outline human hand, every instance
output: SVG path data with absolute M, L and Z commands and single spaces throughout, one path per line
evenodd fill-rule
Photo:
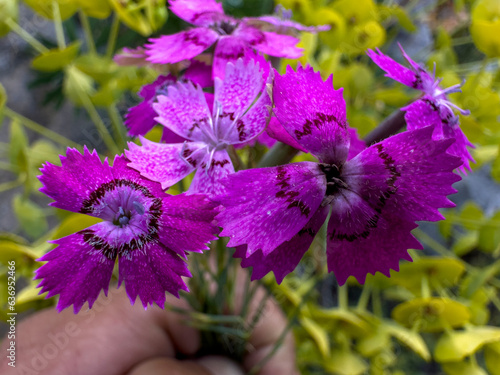
M 132 307 L 124 289 L 110 289 L 108 297 L 101 295 L 92 308 L 75 315 L 70 308 L 58 313 L 52 308 L 37 313 L 20 322 L 16 328 L 16 368 L 7 365 L 6 356 L 2 354 L 0 373 L 6 375 L 22 374 L 39 375 L 89 375 L 143 375 L 167 373 L 171 375 L 239 375 L 250 369 L 269 353 L 286 325 L 286 321 L 281 311 L 273 300 L 269 299 L 259 322 L 252 333 L 249 344 L 254 349 L 247 353 L 241 365 L 223 357 L 192 358 L 201 346 L 200 332 L 182 322 L 184 316 L 154 306 L 145 311 L 139 302 Z M 298 374 L 295 364 L 293 337 L 290 332 L 281 347 L 260 371 L 258 375 Z M 168 295 L 166 304 L 187 309 L 187 301 Z M 255 294 L 255 308 L 264 293 L 262 289 Z M 9 340 L 3 340 L 1 352 L 6 354 Z M 185 360 L 175 359 L 179 355 L 193 359 Z

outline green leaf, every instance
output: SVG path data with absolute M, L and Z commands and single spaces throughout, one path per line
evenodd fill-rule
M 62 20 L 65 20 L 70 17 L 76 12 L 78 8 L 78 4 L 74 1 L 62 0 L 24 0 L 24 4 L 25 3 L 30 7 L 37 13 L 42 16 L 49 19 L 53 19 L 54 14 L 53 11 L 53 4 L 56 3 L 58 4 L 61 17 Z
M 117 64 L 111 59 L 106 57 L 92 54 L 86 54 L 82 55 L 75 59 L 75 65 L 78 70 L 93 79 L 97 82 L 103 84 L 107 82 L 116 76 L 119 68 Z
M 15 171 L 19 174 L 23 172 L 28 174 L 29 170 L 29 162 L 27 157 L 28 139 L 23 126 L 16 120 L 12 120 L 10 127 L 10 138 L 9 149 L 8 153 L 10 162 Z
M 486 367 L 491 375 L 500 375 L 500 342 L 497 342 L 485 345 L 484 350 L 484 356 Z
M 82 11 L 87 15 L 95 18 L 104 19 L 110 16 L 112 9 L 108 1 L 96 0 L 76 0 Z
M 384 320 L 381 326 L 382 330 L 383 329 L 391 335 L 407 346 L 416 353 L 427 362 L 431 359 L 430 353 L 425 342 L 420 334 L 414 331 L 401 326 L 392 321 L 388 320 Z
M 339 45 L 345 37 L 346 29 L 346 23 L 343 17 L 337 12 L 330 8 L 322 7 L 317 10 L 314 14 L 314 16 L 310 18 L 313 19 L 315 24 L 322 25 L 326 25 L 330 26 L 330 30 L 323 32 L 319 33 L 319 37 L 322 42 L 326 45 L 333 49 L 337 49 Z
M 478 245 L 479 249 L 486 252 L 491 253 L 495 252 L 500 246 L 500 211 L 494 214 L 490 219 L 486 219 L 484 223 L 479 230 L 479 234 Z
M 38 258 L 38 255 L 32 251 L 29 247 L 21 245 L 15 242 L 6 240 L 0 240 L 0 263 L 4 265 L 8 265 L 8 261 L 13 260 L 19 260 L 27 257 L 28 258 L 34 261 Z
M 490 57 L 496 57 L 500 56 L 500 39 L 497 37 L 500 33 L 500 3 L 496 0 L 480 0 L 476 2 L 471 14 L 472 20 L 470 30 L 471 35 L 475 44 L 478 49 Z
M 16 195 L 13 200 L 13 210 L 24 232 L 32 239 L 36 239 L 48 231 L 48 224 L 45 216 L 42 210 L 38 205 L 31 201 L 22 197 L 21 195 Z
M 37 286 L 39 281 L 33 281 L 20 291 L 16 296 L 16 305 L 20 305 L 28 303 L 39 300 L 45 299 L 47 292 L 42 294 L 38 294 L 40 290 Z
M 368 366 L 361 356 L 358 355 L 349 350 L 334 350 L 329 359 L 324 362 L 324 365 L 327 370 L 340 375 L 359 375 L 364 373 L 368 368 Z
M 401 264 L 400 272 L 391 275 L 391 281 L 408 289 L 417 294 L 421 288 L 421 281 L 424 276 L 428 278 L 430 287 L 437 289 L 444 287 L 450 287 L 456 284 L 465 270 L 463 262 L 454 258 L 428 257 L 421 257 L 412 262 Z
M 455 242 L 452 247 L 452 251 L 458 256 L 460 257 L 464 255 L 477 248 L 478 244 L 478 231 L 472 231 L 460 236 Z
M 4 108 L 7 101 L 7 95 L 5 89 L 1 83 L 0 84 L 0 128 L 3 122 L 3 108 Z
M 443 363 L 442 366 L 443 370 L 449 375 L 488 375 L 484 370 L 475 363 L 467 362 L 451 362 L 449 363 Z
M 18 12 L 18 0 L 0 0 L 0 37 L 4 36 L 10 32 L 10 28 L 3 22 L 7 19 L 11 19 L 17 22 L 19 10 Z M 1 110 L 1 104 L 0 107 Z
M 300 323 L 302 326 L 308 333 L 314 341 L 323 357 L 325 359 L 329 357 L 330 351 L 330 345 L 327 332 L 319 325 L 313 320 L 306 317 L 300 317 Z
M 126 24 L 128 27 L 144 36 L 148 36 L 161 27 L 166 22 L 168 15 L 166 5 L 166 0 L 146 0 L 145 2 L 150 3 L 143 7 L 138 7 L 135 0 L 110 0 L 112 6 L 122 22 Z
M 66 96 L 74 103 L 78 105 L 82 105 L 82 96 L 89 96 L 94 94 L 94 81 L 91 77 L 84 73 L 75 66 L 74 65 L 70 65 L 65 68 L 65 73 L 63 85 L 63 89 Z
M 448 327 L 458 327 L 462 326 L 469 321 L 470 317 L 469 309 L 464 305 L 456 301 L 446 298 L 432 298 L 418 298 L 400 304 L 393 309 L 392 314 L 393 319 L 398 322 L 407 327 L 417 327 L 419 331 L 428 332 L 436 332 L 441 331 Z
M 481 208 L 474 202 L 469 201 L 464 204 L 461 210 L 459 217 L 460 223 L 465 229 L 470 230 L 477 230 L 480 226 L 483 220 L 484 216 Z
M 396 5 L 387 6 L 383 5 L 378 6 L 380 17 L 381 15 L 381 21 L 391 17 L 395 17 L 398 21 L 401 26 L 408 32 L 412 32 L 416 31 L 416 27 L 407 13 L 404 9 Z
M 480 270 L 476 270 L 470 271 L 468 275 L 464 280 L 460 287 L 460 294 L 466 298 L 471 298 L 476 292 L 480 288 L 491 278 L 500 272 L 500 260 L 498 260 L 489 266 Z
M 37 70 L 47 72 L 52 72 L 60 70 L 64 68 L 74 60 L 78 54 L 81 45 L 81 41 L 76 41 L 64 49 L 60 49 L 56 48 L 50 50 L 34 58 L 31 63 L 32 67 Z
M 371 333 L 358 339 L 356 345 L 356 349 L 359 353 L 365 357 L 372 357 L 386 348 L 389 348 L 391 343 L 389 334 L 386 330 L 381 327 L 379 327 Z
M 69 235 L 79 231 L 87 228 L 97 223 L 102 221 L 101 219 L 91 216 L 77 213 L 73 213 L 63 220 L 59 226 L 54 230 L 53 234 L 51 234 L 51 239 L 58 239 Z
M 492 169 L 491 174 L 494 179 L 498 181 L 500 181 L 500 146 L 497 148 L 495 148 L 496 154 L 496 156 L 492 165 Z
M 443 334 L 437 342 L 434 353 L 434 358 L 439 362 L 453 362 L 460 361 L 478 351 L 483 345 L 497 341 L 500 341 L 500 328 L 494 327 L 474 327 L 460 332 L 451 332 Z

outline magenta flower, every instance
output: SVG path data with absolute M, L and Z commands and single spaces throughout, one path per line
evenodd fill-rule
M 262 58 L 260 64 L 251 59 L 246 65 L 240 58 L 235 64 L 227 63 L 224 82 L 220 78 L 215 79 L 213 112 L 211 111 L 201 87 L 189 83 L 178 83 L 168 87 L 168 95 L 157 97 L 158 103 L 152 105 L 158 115 L 155 120 L 183 138 L 188 139 L 185 143 L 169 144 L 159 144 L 141 138 L 142 147 L 130 142 L 126 155 L 131 162 L 129 166 L 139 171 L 144 177 L 160 182 L 165 189 L 173 185 L 195 170 L 196 173 L 189 189 L 189 193 L 205 193 L 210 196 L 222 193 L 225 189 L 219 180 L 235 171 L 227 150 L 228 146 L 245 143 L 257 137 L 265 128 L 271 102 L 265 90 L 265 86 L 269 73 L 269 64 Z
M 124 123 L 129 130 L 128 134 L 134 137 L 144 135 L 150 131 L 158 122 L 154 119 L 157 115 L 153 108 L 153 103 L 155 103 L 158 95 L 166 95 L 168 86 L 177 82 L 178 78 L 170 74 L 168 76 L 160 75 L 153 83 L 143 86 L 138 95 L 143 98 L 142 102 L 135 106 L 130 108 L 125 116 Z M 203 87 L 208 87 L 213 85 L 211 73 L 211 68 L 207 65 L 194 59 L 180 78 L 184 81 L 190 81 Z M 177 135 L 166 128 L 164 128 L 162 136 L 162 142 L 171 143 L 183 142 L 185 139 Z
M 170 10 L 180 18 L 196 26 L 192 28 L 173 35 L 165 35 L 158 38 L 150 39 L 151 44 L 146 44 L 148 60 L 154 63 L 172 63 L 191 58 L 201 53 L 215 43 L 213 70 L 214 77 L 222 77 L 228 61 L 234 62 L 255 50 L 272 56 L 292 58 L 297 58 L 301 56 L 302 50 L 296 47 L 298 39 L 288 35 L 280 35 L 273 32 L 262 31 L 242 20 L 225 15 L 221 4 L 213 0 L 170 0 Z
M 253 267 L 252 279 L 259 279 L 272 270 L 279 282 L 296 267 L 330 212 L 327 233 L 327 262 L 329 271 L 334 272 L 339 284 L 343 284 L 351 274 L 363 283 L 368 273 L 380 272 L 388 276 L 391 269 L 399 269 L 399 259 L 412 260 L 406 250 L 422 247 L 410 233 L 421 220 L 435 221 L 443 218 L 437 208 L 454 206 L 445 196 L 457 192 L 450 186 L 461 178 L 451 172 L 460 164 L 459 159 L 444 152 L 454 140 L 432 140 L 433 126 L 398 134 L 365 149 L 349 161 L 350 139 L 342 90 L 333 90 L 331 75 L 325 83 L 310 67 L 299 67 L 296 73 L 289 66 L 285 75 L 275 75 L 273 93 L 274 111 L 281 124 L 300 146 L 317 157 L 319 162 L 302 162 L 274 167 L 241 171 L 228 176 L 223 182 L 226 187 L 226 195 L 218 197 L 225 210 L 216 216 L 222 229 L 221 235 L 230 237 L 229 246 L 238 247 L 235 256 L 242 258 L 242 267 Z
M 164 307 L 166 291 L 178 297 L 179 290 L 189 291 L 181 276 L 191 276 L 184 260 L 187 251 L 199 252 L 208 248 L 205 243 L 214 239 L 217 231 L 212 222 L 215 214 L 214 207 L 203 195 L 182 195 L 172 196 L 164 193 L 159 184 L 144 179 L 134 170 L 126 166 L 127 160 L 122 156 L 116 156 L 112 167 L 101 162 L 96 152 L 90 153 L 85 147 L 83 155 L 75 149 L 68 148 L 66 157 L 61 157 L 61 167 L 48 163 L 41 169 L 42 174 L 39 178 L 43 185 L 42 192 L 55 200 L 51 205 L 63 209 L 97 217 L 104 220 L 84 230 L 54 241 L 59 246 L 38 260 L 48 262 L 37 269 L 35 279 L 44 279 L 39 283 L 40 293 L 49 292 L 47 297 L 60 294 L 57 311 L 73 305 L 76 314 L 86 301 L 91 308 L 102 288 L 107 293 L 115 262 L 118 257 L 119 269 L 118 286 L 125 281 L 125 288 L 132 304 L 138 295 L 145 309 L 150 303 Z
M 459 117 L 453 112 L 454 108 L 464 115 L 469 115 L 469 111 L 461 109 L 448 99 L 447 94 L 461 92 L 460 83 L 443 90 L 439 85 L 442 79 L 436 79 L 435 72 L 431 75 L 421 66 L 410 58 L 400 46 L 403 55 L 410 65 L 410 68 L 406 68 L 378 50 L 370 50 L 366 53 L 378 66 L 386 72 L 386 76 L 395 80 L 409 87 L 422 91 L 422 97 L 402 109 L 406 111 L 405 118 L 409 130 L 418 129 L 430 125 L 434 125 L 433 140 L 452 138 L 456 140 L 448 149 L 448 153 L 460 157 L 463 164 L 458 168 L 460 172 L 465 173 L 470 169 L 469 161 L 474 161 L 467 147 L 474 147 L 464 134 L 459 125 Z

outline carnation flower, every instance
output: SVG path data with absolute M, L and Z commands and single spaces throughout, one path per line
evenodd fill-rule
M 168 86 L 177 82 L 178 78 L 171 74 L 167 75 L 160 75 L 153 83 L 143 86 L 138 95 L 143 98 L 142 102 L 135 106 L 130 108 L 125 116 L 124 123 L 129 130 L 128 135 L 133 136 L 145 135 L 158 123 L 154 120 L 157 115 L 153 108 L 153 103 L 155 103 L 158 95 L 166 95 Z M 198 84 L 202 87 L 208 87 L 213 85 L 211 73 L 211 68 L 207 65 L 199 61 L 193 60 L 190 65 L 182 75 L 180 80 L 189 81 Z M 166 128 L 164 128 L 162 136 L 162 142 L 171 143 L 181 142 L 185 139 L 177 135 Z
M 190 59 L 198 55 L 215 43 L 213 70 L 214 77 L 222 77 L 227 61 L 234 61 L 247 55 L 254 50 L 273 56 L 292 58 L 299 58 L 303 51 L 295 46 L 300 41 L 294 37 L 260 30 L 243 19 L 238 19 L 225 15 L 221 4 L 213 0 L 170 0 L 170 10 L 180 18 L 196 26 L 180 33 L 150 39 L 150 44 L 145 45 L 149 61 L 156 63 L 174 63 L 186 59 Z
M 48 163 L 41 169 L 42 174 L 39 178 L 43 185 L 42 192 L 55 200 L 51 205 L 63 209 L 98 217 L 104 221 L 68 236 L 52 242 L 59 246 L 38 260 L 48 262 L 37 269 L 35 279 L 43 279 L 40 283 L 41 293 L 48 292 L 47 297 L 60 294 L 56 309 L 60 311 L 72 304 L 76 314 L 86 301 L 91 308 L 101 290 L 107 293 L 115 262 L 118 257 L 119 271 L 118 287 L 125 281 L 125 288 L 132 304 L 138 295 L 145 309 L 150 303 L 164 307 L 166 291 L 178 297 L 180 290 L 189 291 L 182 277 L 191 275 L 183 259 L 188 251 L 199 252 L 208 248 L 205 243 L 214 239 L 217 231 L 212 222 L 215 214 L 214 207 L 203 195 L 184 195 L 171 196 L 163 192 L 159 184 L 145 179 L 138 172 L 126 166 L 127 160 L 122 156 L 115 157 L 113 167 L 101 162 L 96 152 L 90 153 L 85 147 L 83 155 L 78 150 L 69 148 L 66 157 L 61 157 L 61 167 Z
M 265 86 L 269 73 L 269 65 L 263 58 L 258 62 L 251 60 L 247 63 L 240 59 L 234 64 L 228 62 L 224 80 L 215 78 L 213 111 L 211 111 L 201 87 L 188 82 L 184 83 L 179 82 L 168 87 L 168 95 L 157 96 L 158 103 L 152 105 L 158 115 L 155 120 L 183 138 L 188 139 L 185 143 L 169 144 L 159 144 L 141 138 L 142 147 L 130 142 L 126 155 L 131 162 L 129 166 L 137 170 L 145 177 L 161 183 L 163 188 L 168 188 L 195 170 L 196 173 L 189 189 L 190 193 L 205 193 L 209 196 L 222 193 L 225 187 L 219 181 L 235 170 L 227 151 L 228 146 L 245 143 L 257 137 L 265 128 L 271 102 L 265 90 Z
M 434 71 L 432 75 L 421 66 L 410 58 L 400 46 L 403 55 L 410 65 L 410 68 L 406 68 L 378 50 L 370 50 L 366 53 L 379 67 L 385 71 L 387 76 L 409 87 L 422 91 L 422 97 L 402 109 L 406 111 L 405 118 L 409 130 L 418 129 L 430 125 L 434 125 L 433 139 L 445 139 L 452 138 L 456 141 L 449 147 L 448 152 L 461 158 L 462 164 L 458 169 L 463 173 L 471 169 L 469 163 L 474 161 L 467 147 L 473 147 L 459 126 L 459 118 L 452 109 L 458 110 L 462 115 L 467 115 L 471 112 L 460 108 L 448 99 L 447 94 L 461 92 L 459 84 L 443 89 L 439 86 L 442 79 L 436 79 Z
M 273 92 L 274 112 L 285 130 L 303 148 L 318 158 L 319 162 L 302 162 L 268 168 L 245 170 L 228 176 L 223 182 L 226 187 L 226 194 L 217 198 L 225 209 L 216 218 L 223 229 L 221 235 L 230 237 L 228 246 L 238 247 L 235 256 L 242 258 L 242 267 L 253 267 L 252 279 L 259 279 L 272 270 L 279 282 L 295 268 L 330 213 L 327 231 L 327 262 L 329 271 L 333 271 L 340 285 L 351 275 L 355 276 L 361 284 L 368 273 L 381 272 L 389 277 L 391 269 L 399 269 L 399 259 L 412 260 L 407 252 L 408 248 L 421 249 L 419 242 L 410 233 L 417 225 L 415 221 L 434 221 L 443 219 L 437 208 L 454 206 L 445 196 L 456 191 L 450 186 L 461 178 L 452 172 L 460 163 L 460 159 L 445 152 L 454 140 L 432 140 L 433 126 L 398 134 L 365 149 L 349 160 L 350 138 L 342 90 L 333 90 L 332 76 L 325 82 L 310 68 L 299 67 L 296 73 L 289 66 L 286 75 L 275 74 Z

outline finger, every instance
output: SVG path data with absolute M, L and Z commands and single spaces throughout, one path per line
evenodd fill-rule
M 28 373 L 72 374 L 83 375 L 91 373 L 97 375 L 123 374 L 137 363 L 153 357 L 162 356 L 174 356 L 178 350 L 186 354 L 193 354 L 198 350 L 200 343 L 199 331 L 180 323 L 181 317 L 177 314 L 154 306 L 145 311 L 140 302 L 132 306 L 122 287 L 118 290 L 110 290 L 108 297 L 101 295 L 90 310 L 82 311 L 76 316 L 69 308 L 59 313 L 52 309 L 39 312 L 19 323 L 17 330 L 17 363 L 25 368 Z M 187 303 L 172 296 L 168 298 L 168 303 L 174 304 L 178 307 L 187 307 Z M 0 364 L 0 373 L 9 374 L 10 367 Z M 182 334 L 178 331 L 182 325 Z
M 138 365 L 130 371 L 127 375 L 213 375 L 243 375 L 243 373 L 239 367 L 232 361 L 224 357 L 204 357 L 194 361 L 181 361 L 171 358 L 164 358 L 155 358 L 144 362 Z
M 274 348 L 283 333 L 287 327 L 287 320 L 284 314 L 274 299 L 268 297 L 261 316 L 252 333 L 249 342 L 248 354 L 245 357 L 243 364 L 245 369 L 248 371 L 267 357 Z M 279 347 L 273 355 L 264 365 L 260 370 L 259 375 L 291 374 L 299 374 L 295 361 L 295 348 L 293 336 L 290 330 Z M 256 292 L 253 304 L 256 305 L 265 297 L 265 292 L 263 288 Z

